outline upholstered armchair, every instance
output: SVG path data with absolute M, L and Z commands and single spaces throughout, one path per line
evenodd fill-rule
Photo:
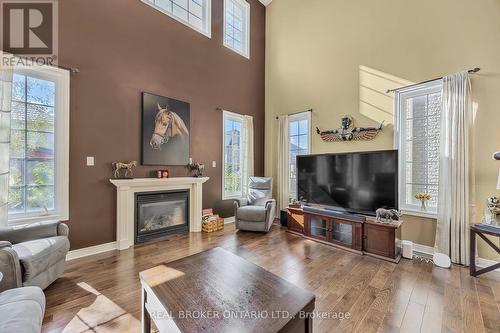
M 68 239 L 69 229 L 66 224 L 55 221 L 19 226 L 5 227 L 0 227 L 0 271 L 3 275 L 3 279 L 0 283 L 0 291 L 27 286 L 37 286 L 43 289 L 47 287 L 59 277 L 63 274 L 66 255 L 69 252 L 70 244 Z
M 237 229 L 251 231 L 268 232 L 271 227 L 275 217 L 276 205 L 276 201 L 272 197 L 272 178 L 256 177 L 250 177 L 248 186 L 249 188 L 247 198 L 236 200 L 234 204 L 235 224 Z

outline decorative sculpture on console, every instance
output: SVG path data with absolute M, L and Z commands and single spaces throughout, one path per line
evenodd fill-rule
M 113 174 L 115 179 L 131 179 L 133 176 L 133 169 L 137 166 L 137 162 L 136 161 L 132 161 L 128 163 L 120 162 L 113 162 L 112 164 Z M 124 176 L 121 176 L 121 170 L 125 170 Z
M 388 209 L 380 208 L 376 210 L 376 220 L 379 222 L 385 223 L 389 223 L 392 221 L 398 221 L 402 215 L 403 214 L 399 211 L 395 209 Z
M 200 163 L 193 163 L 190 161 L 191 162 L 187 165 L 187 169 L 192 173 L 193 177 L 203 177 L 205 169 L 205 165 Z
M 328 131 L 321 131 L 318 127 L 316 128 L 317 132 L 321 137 L 323 141 L 328 142 L 356 141 L 364 141 L 373 140 L 382 129 L 383 127 L 383 121 L 379 127 L 352 127 L 353 123 L 352 117 L 346 114 L 341 120 L 341 127 L 337 129 Z

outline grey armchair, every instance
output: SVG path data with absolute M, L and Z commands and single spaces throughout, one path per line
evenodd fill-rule
M 15 288 L 30 286 L 36 286 L 44 289 L 61 276 L 64 271 L 65 258 L 70 248 L 70 244 L 68 239 L 69 229 L 66 224 L 55 221 L 44 222 L 21 226 L 5 227 L 0 228 L 0 270 L 3 274 L 3 279 L 0 283 L 0 291 Z
M 276 205 L 276 201 L 272 197 L 272 178 L 256 177 L 249 177 L 249 192 L 247 198 L 236 200 L 234 204 L 235 224 L 237 229 L 242 230 L 253 231 L 268 232 L 271 227 L 275 217 Z

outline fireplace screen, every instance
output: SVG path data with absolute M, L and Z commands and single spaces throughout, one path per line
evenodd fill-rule
M 181 233 L 189 231 L 189 191 L 169 191 L 158 193 L 148 193 L 136 194 L 136 243 L 141 243 L 155 238 L 159 238 L 174 233 Z

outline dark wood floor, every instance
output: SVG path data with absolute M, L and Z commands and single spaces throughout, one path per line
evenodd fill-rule
M 140 286 L 138 275 L 140 271 L 214 247 L 220 246 L 270 271 L 295 284 L 313 292 L 317 297 L 316 310 L 325 312 L 350 313 L 350 320 L 315 319 L 314 332 L 500 332 L 500 274 L 492 273 L 473 279 L 464 268 L 454 267 L 450 270 L 435 268 L 430 264 L 416 260 L 403 260 L 397 265 L 376 259 L 339 250 L 291 235 L 275 225 L 268 235 L 240 232 L 235 232 L 233 226 L 227 226 L 225 231 L 212 234 L 194 234 L 181 236 L 119 252 L 102 254 L 69 262 L 64 276 L 46 290 L 47 306 L 43 332 L 140 332 Z

